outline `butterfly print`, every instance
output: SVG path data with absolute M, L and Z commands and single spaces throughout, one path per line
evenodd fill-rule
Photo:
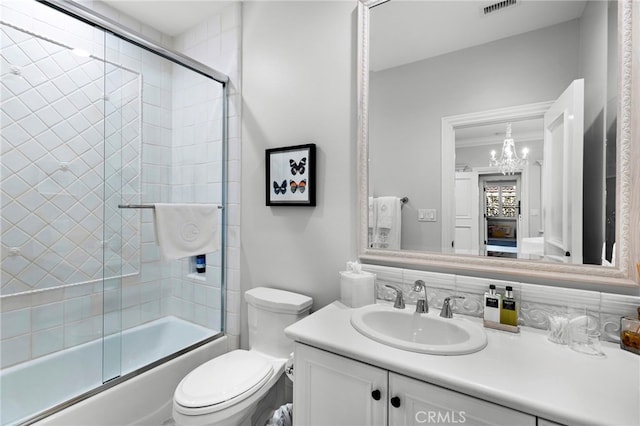
M 279 184 L 275 181 L 273 183 L 273 187 L 275 194 L 285 194 L 286 192 L 286 180 L 283 180 L 281 185 L 277 185 Z
M 296 175 L 296 173 L 299 173 L 300 175 L 304 174 L 305 170 L 306 162 L 307 158 L 303 157 L 296 165 L 296 162 L 292 159 L 289 160 L 290 164 L 291 170 L 292 175 Z
M 300 193 L 304 193 L 304 192 L 306 188 L 306 179 L 302 180 L 298 183 L 292 180 L 290 182 L 290 188 L 292 193 L 295 193 L 297 189 Z

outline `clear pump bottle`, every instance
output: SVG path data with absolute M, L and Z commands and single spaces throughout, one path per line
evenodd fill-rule
M 496 323 L 500 323 L 500 317 L 501 295 L 496 293 L 496 287 L 492 283 L 489 287 L 489 291 L 484 294 L 484 320 L 489 321 Z

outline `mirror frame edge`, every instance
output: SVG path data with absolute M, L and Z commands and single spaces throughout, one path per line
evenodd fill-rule
M 362 263 L 401 267 L 467 275 L 489 276 L 493 278 L 516 277 L 526 280 L 583 285 L 603 285 L 637 290 L 640 282 L 640 238 L 632 239 L 632 235 L 640 235 L 640 201 L 640 161 L 632 161 L 633 158 L 640 158 L 640 84 L 632 84 L 633 81 L 640 81 L 640 0 L 618 0 L 618 112 L 617 129 L 616 216 L 616 245 L 618 264 L 610 269 L 597 265 L 573 265 L 535 262 L 519 260 L 502 260 L 473 256 L 444 254 L 429 252 L 372 249 L 368 247 L 368 156 L 369 42 L 370 8 L 390 0 L 358 0 L 357 49 L 357 179 L 359 212 L 357 229 L 358 257 Z

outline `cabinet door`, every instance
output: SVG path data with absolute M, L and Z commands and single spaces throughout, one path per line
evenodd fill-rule
M 393 373 L 389 373 L 389 426 L 409 425 L 442 424 L 489 425 L 496 426 L 501 425 L 510 426 L 525 425 L 536 426 L 536 417 L 443 388 Z
M 371 425 L 386 425 L 387 405 L 387 371 L 298 343 L 295 343 L 294 391 L 293 401 L 295 412 L 293 417 L 295 426 L 328 425 L 340 426 Z

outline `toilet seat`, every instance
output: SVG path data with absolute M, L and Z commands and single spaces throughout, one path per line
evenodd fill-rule
M 196 411 L 201 414 L 205 411 L 210 413 L 222 410 L 247 398 L 253 394 L 265 384 L 274 374 L 273 364 L 269 359 L 255 352 L 243 350 L 235 350 L 208 361 L 195 369 L 182 380 L 175 391 L 174 398 L 176 410 L 185 414 L 192 414 Z

